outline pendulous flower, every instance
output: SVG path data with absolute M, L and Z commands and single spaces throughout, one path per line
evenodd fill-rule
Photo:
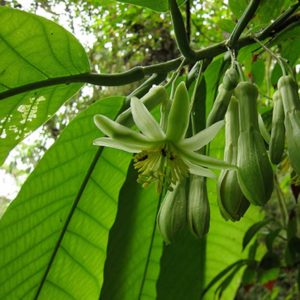
M 135 153 L 134 160 L 134 167 L 139 171 L 138 182 L 145 187 L 153 182 L 157 182 L 159 192 L 163 185 L 170 190 L 174 186 L 191 173 L 196 175 L 215 178 L 215 174 L 207 167 L 216 168 L 232 168 L 233 166 L 223 161 L 200 154 L 195 152 L 210 142 L 224 125 L 223 121 L 218 122 L 191 137 L 185 138 L 189 123 L 190 115 L 190 102 L 188 92 L 183 82 L 177 86 L 171 108 L 168 117 L 166 130 L 163 129 L 139 99 L 133 97 L 130 104 L 134 122 L 140 133 L 134 130 L 126 127 L 110 119 L 103 115 L 98 115 L 94 116 L 94 121 L 96 125 L 107 137 L 98 138 L 94 141 L 94 145 L 110 147 L 126 151 L 131 153 Z

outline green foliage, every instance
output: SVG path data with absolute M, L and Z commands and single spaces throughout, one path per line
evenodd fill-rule
M 254 19 L 256 27 L 257 26 L 263 26 L 267 25 L 282 12 L 288 8 L 291 4 L 291 2 L 295 2 L 297 1 L 282 0 L 278 0 L 276 1 L 276 5 L 270 1 L 266 0 L 262 0 L 260 5 L 258 9 Z M 229 6 L 231 10 L 236 17 L 236 18 L 240 18 L 244 11 L 250 1 L 248 0 L 229 0 Z
M 168 9 L 168 0 L 164 0 L 153 2 L 155 1 L 149 0 L 118 0 L 119 2 L 123 2 L 133 4 L 152 9 L 159 12 L 167 11 Z M 185 2 L 187 0 L 177 0 L 177 1 L 179 5 Z
M 159 196 L 153 186 L 146 190 L 136 184 L 137 175 L 132 166 L 129 169 L 128 177 L 121 191 L 118 206 L 118 212 L 115 223 L 110 232 L 104 276 L 104 283 L 100 299 L 124 300 L 137 299 L 140 297 L 156 298 L 156 294 L 155 283 L 159 273 L 162 248 L 162 241 L 156 229 L 156 216 L 159 203 Z
M 37 296 L 43 299 L 49 297 L 59 299 L 66 297 L 96 299 L 99 294 L 103 279 L 101 269 L 103 271 L 109 230 L 114 221 L 117 208 L 118 193 L 125 179 L 128 165 L 130 160 L 130 155 L 112 150 L 102 150 L 92 145 L 92 141 L 99 133 L 92 121 L 92 116 L 97 112 L 101 112 L 111 117 L 115 116 L 122 104 L 122 98 L 115 97 L 99 101 L 77 117 L 68 127 L 54 145 L 46 154 L 23 186 L 18 196 L 10 206 L 1 221 L 1 239 L 0 243 L 1 255 L 0 263 L 1 267 L 1 282 L 0 295 L 2 299 L 12 299 L 16 298 L 31 299 Z
M 0 49 L 1 53 L 0 92 L 7 92 L 30 83 L 47 80 L 53 78 L 89 72 L 89 64 L 84 49 L 72 35 L 55 23 L 40 17 L 16 10 L 0 7 L 0 14 L 1 40 Z M 1 141 L 0 160 L 2 164 L 11 149 L 23 139 L 28 133 L 37 128 L 50 118 L 58 109 L 61 105 L 79 90 L 82 84 L 56 85 L 55 86 L 31 91 L 25 91 L 15 96 L 0 100 L 0 135 Z
M 249 244 L 251 240 L 258 231 L 263 227 L 267 225 L 267 224 L 271 221 L 267 219 L 254 224 L 247 230 L 244 236 L 243 241 L 243 249 L 245 249 L 248 244 Z

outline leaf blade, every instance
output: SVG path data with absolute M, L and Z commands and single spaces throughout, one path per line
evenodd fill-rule
M 263 227 L 268 224 L 271 220 L 270 219 L 266 219 L 266 220 L 261 221 L 254 224 L 248 229 L 244 236 L 242 246 L 243 244 L 243 251 L 249 243 L 257 232 Z
M 126 182 L 121 191 L 117 216 L 116 221 L 110 233 L 108 251 L 108 255 L 105 267 L 105 277 L 100 299 L 122 300 L 141 299 L 156 299 L 156 289 L 155 285 L 159 270 L 159 264 L 162 248 L 162 240 L 156 229 L 156 216 L 159 200 L 159 196 L 156 191 L 154 186 L 144 189 L 136 184 L 137 175 L 131 165 Z
M 16 199 L 7 210 L 0 222 L 0 277 L 3 281 L 0 286 L 0 299 L 18 298 L 27 299 L 45 299 L 49 298 L 79 299 L 98 298 L 103 280 L 103 271 L 109 230 L 116 214 L 118 192 L 125 179 L 128 165 L 131 159 L 130 155 L 115 150 L 107 149 L 101 151 L 91 143 L 100 133 L 93 123 L 92 116 L 99 111 L 113 118 L 121 107 L 123 101 L 123 97 L 114 97 L 97 102 L 73 120 L 53 146 L 45 155 L 27 181 Z
M 80 43 L 66 30 L 53 22 L 32 14 L 2 6 L 0 10 L 0 92 L 4 92 L 27 84 L 44 80 L 51 78 L 89 72 L 90 67 L 86 53 Z M 0 164 L 2 164 L 10 150 L 30 132 L 45 122 L 60 106 L 80 89 L 82 84 L 75 83 L 67 85 L 58 85 L 20 94 L 0 100 L 0 139 L 1 143 L 0 158 Z

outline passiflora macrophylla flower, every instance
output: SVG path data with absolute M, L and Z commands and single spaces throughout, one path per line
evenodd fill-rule
M 170 189 L 191 173 L 197 175 L 215 178 L 215 174 L 206 167 L 217 168 L 230 168 L 234 167 L 223 161 L 200 154 L 195 152 L 207 144 L 213 139 L 225 123 L 222 121 L 218 122 L 191 137 L 185 138 L 190 118 L 190 106 L 189 95 L 183 82 L 177 86 L 171 108 L 168 117 L 166 129 L 165 131 L 154 118 L 143 103 L 138 99 L 133 97 L 130 104 L 134 122 L 140 133 L 134 130 L 126 127 L 110 119 L 103 115 L 95 115 L 94 120 L 96 125 L 107 137 L 98 138 L 94 141 L 94 145 L 111 147 L 126 151 L 131 153 L 135 153 L 134 160 L 134 165 L 139 173 L 138 181 L 145 187 L 152 182 L 157 182 L 159 192 L 164 184 L 169 189 Z

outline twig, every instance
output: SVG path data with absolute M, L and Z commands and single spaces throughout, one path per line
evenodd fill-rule
M 196 59 L 196 54 L 191 48 L 189 44 L 189 40 L 186 29 L 185 28 L 183 18 L 181 14 L 180 10 L 177 4 L 176 0 L 169 0 L 169 6 L 172 18 L 172 22 L 175 34 L 177 45 L 182 55 L 186 58 L 192 61 Z
M 248 6 L 239 20 L 232 32 L 229 38 L 227 43 L 228 47 L 233 48 L 243 31 L 246 27 L 254 15 L 260 3 L 260 0 L 251 0 Z
M 124 85 L 144 79 L 145 77 L 155 73 L 159 74 L 163 73 L 167 73 L 176 69 L 181 64 L 182 56 L 166 62 L 143 67 L 136 67 L 125 72 L 114 74 L 101 74 L 87 73 L 72 75 L 68 75 L 60 77 L 52 78 L 36 82 L 26 84 L 0 93 L 0 100 L 26 92 L 45 87 L 62 84 L 81 83 L 88 83 L 101 86 L 117 86 Z M 205 58 L 210 59 L 227 51 L 226 41 L 216 44 L 194 52 L 197 54 L 197 61 Z M 234 49 L 239 49 L 254 43 L 255 42 L 251 35 L 238 40 Z M 300 20 L 297 18 L 293 24 L 299 27 Z M 255 37 L 259 40 L 262 40 L 260 33 Z M 267 37 L 263 36 L 264 40 Z M 274 34 L 271 32 L 270 36 Z

